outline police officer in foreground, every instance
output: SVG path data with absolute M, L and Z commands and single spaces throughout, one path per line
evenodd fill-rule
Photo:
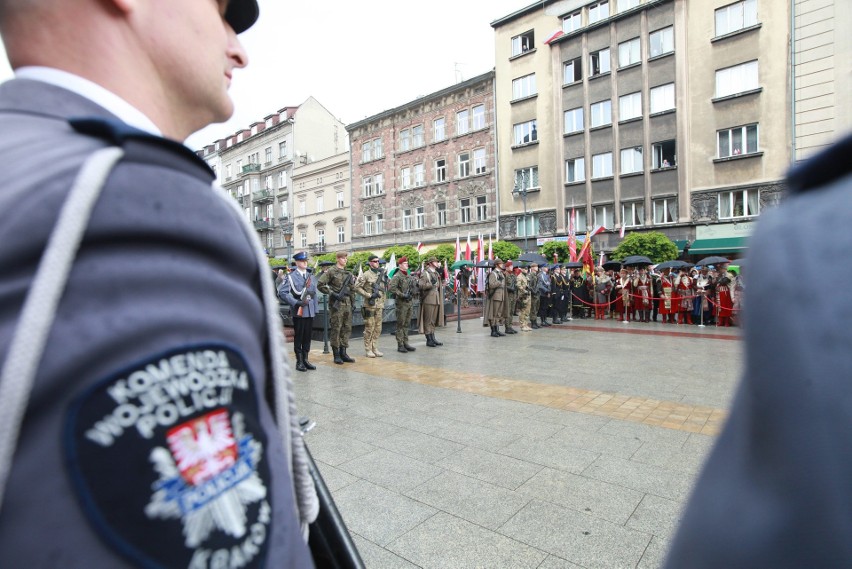
M 332 347 L 335 364 L 352 363 L 356 361 L 347 354 L 348 346 L 352 328 L 352 313 L 355 301 L 354 277 L 346 268 L 348 253 L 344 251 L 336 252 L 336 264 L 325 271 L 318 280 L 318 289 L 329 296 L 329 341 Z
M 389 282 L 389 292 L 393 295 L 397 319 L 396 336 L 398 347 L 397 352 L 406 353 L 416 351 L 416 349 L 408 343 L 408 329 L 411 323 L 413 300 L 414 294 L 417 290 L 417 282 L 408 273 L 408 258 L 404 256 L 397 261 L 398 268 Z
M 16 78 L 0 86 L 0 156 L 5 164 L 0 249 L 0 356 L 5 364 L 0 386 L 0 560 L 2 567 L 312 567 L 304 535 L 318 508 L 292 406 L 292 386 L 272 278 L 257 235 L 230 198 L 213 187 L 214 172 L 180 141 L 207 124 L 227 120 L 234 109 L 227 91 L 234 71 L 246 65 L 247 57 L 236 35 L 253 25 L 259 13 L 256 1 L 0 0 L 0 33 Z M 71 262 L 46 266 L 50 273 L 36 270 L 43 253 Z M 47 334 L 44 351 L 30 334 L 36 328 Z M 58 305 L 45 301 L 59 292 Z M 75 210 L 59 215 L 69 202 Z
M 383 271 L 380 267 L 380 258 L 376 255 L 371 255 L 368 259 L 369 269 L 361 274 L 356 280 L 354 288 L 356 293 L 360 294 L 363 298 L 362 313 L 364 324 L 363 338 L 366 357 L 370 358 L 381 357 L 385 354 L 379 350 L 377 343 L 382 327 L 383 309 L 385 301 L 385 276 Z
M 296 371 L 316 370 L 316 366 L 309 362 L 309 356 L 313 326 L 313 321 L 318 311 L 316 280 L 308 268 L 308 254 L 302 250 L 293 256 L 296 267 L 293 271 L 283 277 L 282 281 L 278 288 L 278 297 L 290 306 L 292 320 L 294 327 L 294 337 L 293 342 L 296 359 Z

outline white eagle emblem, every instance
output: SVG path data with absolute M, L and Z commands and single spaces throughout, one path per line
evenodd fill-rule
M 261 444 L 243 432 L 242 415 L 233 415 L 233 428 L 227 410 L 220 409 L 172 428 L 167 433 L 168 448 L 156 447 L 150 452 L 150 459 L 160 478 L 152 486 L 154 491 L 145 513 L 150 518 L 181 518 L 186 547 L 195 548 L 202 544 L 215 528 L 235 538 L 245 536 L 247 529 L 246 507 L 266 497 L 266 489 L 257 471 L 262 449 Z

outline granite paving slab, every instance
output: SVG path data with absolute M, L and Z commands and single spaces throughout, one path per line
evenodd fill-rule
M 388 489 L 399 492 L 403 492 L 417 486 L 441 473 L 442 469 L 419 460 L 414 459 L 383 449 L 377 449 L 372 452 L 338 465 L 340 469 L 350 474 Z
M 542 466 L 502 455 L 475 448 L 466 448 L 437 463 L 440 467 L 512 490 L 516 489 L 542 469 Z

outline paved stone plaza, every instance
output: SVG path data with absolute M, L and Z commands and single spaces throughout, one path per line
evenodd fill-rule
M 586 320 L 496 339 L 476 320 L 463 321 L 461 334 L 454 320 L 435 334 L 445 346 L 427 349 L 422 335 L 413 337 L 416 353 L 398 354 L 393 336 L 382 335 L 379 343 L 386 357 L 365 359 L 360 338 L 352 340 L 349 351 L 358 362 L 338 367 L 315 341 L 311 357 L 319 370 L 295 375 L 299 412 L 318 422 L 306 440 L 366 562 L 370 569 L 539 568 L 659 568 L 696 474 L 725 417 L 741 367 L 742 347 L 738 329 Z

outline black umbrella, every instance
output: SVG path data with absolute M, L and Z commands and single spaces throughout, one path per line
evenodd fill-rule
M 722 264 L 727 264 L 732 262 L 728 259 L 720 256 L 711 256 L 703 259 L 695 265 L 702 266 Z
M 564 263 L 564 267 L 572 269 L 577 268 L 582 268 L 584 263 L 577 261 L 573 262 Z
M 479 262 L 475 265 L 473 265 L 477 268 L 490 268 L 494 266 L 494 262 L 495 261 L 486 259 L 484 260 Z
M 626 258 L 622 261 L 623 266 L 644 265 L 650 265 L 654 263 L 647 256 L 637 255 L 633 255 Z
M 692 264 L 681 260 L 669 260 L 671 261 L 666 261 L 657 265 L 656 268 L 657 270 L 670 269 L 680 269 L 693 266 Z
M 607 262 L 606 262 L 602 265 L 605 270 L 610 270 L 617 271 L 621 269 L 622 263 L 617 261 L 609 261 Z
M 545 256 L 538 253 L 524 253 L 518 257 L 518 260 L 523 261 L 531 262 L 532 263 L 543 264 L 548 262 Z

